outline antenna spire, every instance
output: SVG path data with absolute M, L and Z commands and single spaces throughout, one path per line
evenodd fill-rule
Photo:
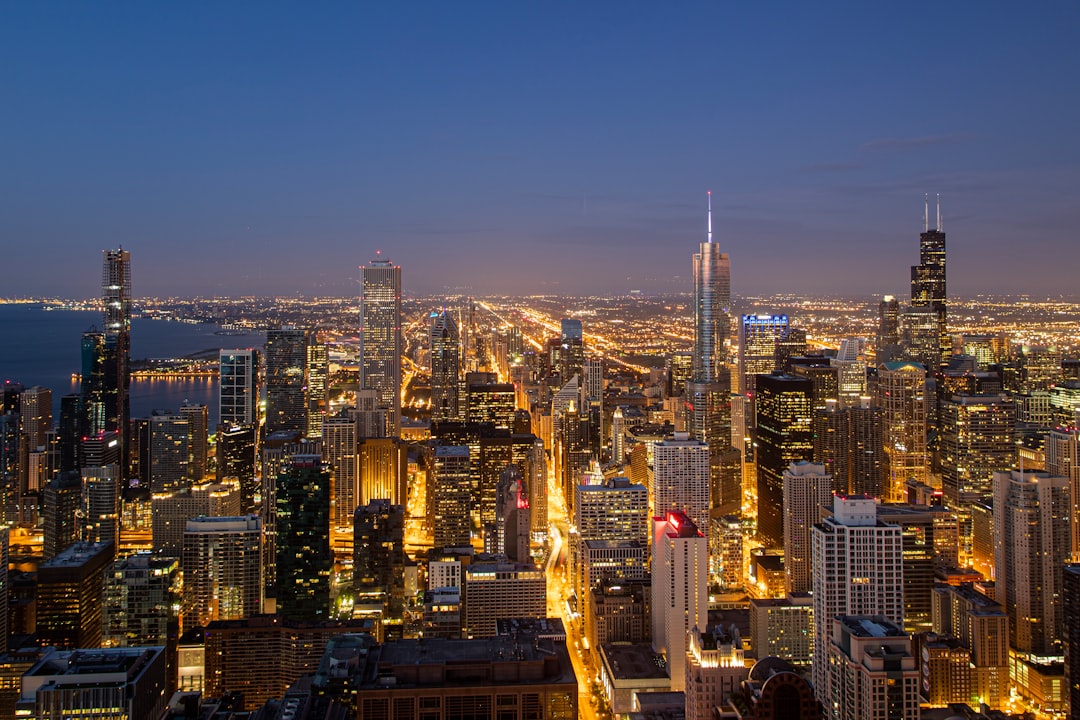
M 711 200 L 711 190 L 707 191 L 707 195 L 708 211 L 707 216 L 708 220 L 707 231 L 707 243 L 713 243 L 712 232 L 712 223 Z
M 940 193 L 937 193 L 937 231 L 942 233 L 943 229 L 942 224 L 941 208 L 940 197 Z
M 928 223 L 929 212 L 928 205 L 928 193 L 924 195 L 924 232 L 928 232 L 929 228 Z

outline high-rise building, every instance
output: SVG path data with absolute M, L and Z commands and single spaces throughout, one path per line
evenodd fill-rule
M 891 346 L 900 345 L 899 302 L 893 295 L 885 295 L 879 303 L 878 322 L 875 350 L 877 359 L 879 364 L 886 361 L 884 354 Z
M 725 704 L 729 696 L 747 676 L 741 640 L 737 628 L 733 625 L 727 628 L 718 626 L 710 629 L 694 627 L 689 634 L 689 644 L 686 661 L 685 698 L 686 720 L 712 720 L 716 708 Z
M 546 615 L 546 576 L 541 568 L 531 563 L 514 563 L 502 561 L 475 561 L 464 568 L 463 599 L 463 637 L 480 638 L 496 636 L 497 621 L 515 618 L 543 619 Z
M 9 527 L 0 527 L 0 611 L 3 611 L 0 615 L 0 655 L 8 653 L 8 636 L 11 628 L 8 614 L 9 610 L 9 595 L 11 588 L 9 577 Z
M 822 463 L 801 462 L 792 463 L 783 475 L 783 519 L 785 587 L 787 593 L 806 593 L 812 590 L 811 539 L 812 528 L 819 520 L 822 506 L 831 505 L 833 491 L 833 478 Z
M 778 548 L 783 546 L 783 474 L 793 462 L 813 460 L 814 441 L 812 424 L 813 386 L 809 379 L 781 373 L 755 376 L 756 394 L 755 398 L 757 447 L 755 455 L 757 468 L 758 534 L 767 547 Z
M 219 425 L 216 437 L 217 483 L 233 477 L 239 485 L 241 502 L 240 509 L 235 514 L 248 514 L 256 511 L 256 498 L 259 493 L 259 484 L 256 479 L 256 425 Z
M 404 535 L 405 513 L 403 506 L 392 504 L 386 499 L 372 501 L 355 509 L 353 528 L 354 533 L 353 552 L 353 584 L 356 606 L 375 606 L 379 608 L 379 619 L 383 626 L 383 637 L 400 635 L 405 589 L 405 570 Z M 388 629 L 396 625 L 396 633 Z
M 265 365 L 266 375 L 266 434 L 288 430 L 305 434 L 307 430 L 308 408 L 308 362 L 309 346 L 313 340 L 311 331 L 293 328 L 281 328 L 267 330 Z
M 306 403 L 307 401 L 306 436 L 311 439 L 319 439 L 322 434 L 322 424 L 327 412 L 329 372 L 329 359 L 327 345 L 319 339 L 313 331 L 307 349 L 306 369 L 307 381 Z
M 103 251 L 103 272 L 102 279 L 104 319 L 104 356 L 103 379 L 104 401 L 103 413 L 104 423 L 103 430 L 117 432 L 120 440 L 121 456 L 121 477 L 127 477 L 130 461 L 130 452 L 128 435 L 130 419 L 130 350 L 131 304 L 132 295 L 130 253 L 121 249 Z
M 328 618 L 330 610 L 330 577 L 334 559 L 330 544 L 331 501 L 330 476 L 319 455 L 294 455 L 277 479 L 276 496 L 276 568 L 277 612 L 282 618 L 313 621 Z
M 221 349 L 219 355 L 219 422 L 225 426 L 247 425 L 252 426 L 258 423 L 259 414 L 260 353 L 253 349 Z
M 813 655 L 813 602 L 809 592 L 782 598 L 755 598 L 750 600 L 750 617 L 751 645 L 757 658 L 762 659 L 772 656 L 784 658 L 795 665 L 810 667 Z
M 693 376 L 695 380 L 706 383 L 715 382 L 728 373 L 725 345 L 730 336 L 731 293 L 730 286 L 730 260 L 727 254 L 720 252 L 720 245 L 712 240 L 711 190 L 708 195 L 707 237 L 693 257 L 694 299 L 694 329 Z
M 559 353 L 559 371 L 561 379 L 565 382 L 576 375 L 582 376 L 584 365 L 584 341 L 582 324 L 579 319 L 565 318 L 561 320 L 561 327 Z
M 1069 483 L 1067 479 L 1038 472 L 1011 471 L 993 472 L 996 588 L 1010 619 L 1010 646 L 1015 652 L 1040 656 L 1052 655 L 1063 638 L 1064 619 L 1062 615 L 1063 589 L 1062 570 L 1069 557 Z
M 649 524 L 648 491 L 644 486 L 632 483 L 625 477 L 615 477 L 598 484 L 577 483 L 574 489 L 575 495 L 573 523 L 569 538 L 570 576 L 573 590 L 580 603 L 587 603 L 587 592 L 591 589 L 586 582 L 585 554 L 585 543 L 594 540 L 617 541 L 637 541 L 644 546 L 649 540 Z
M 953 507 L 962 508 L 977 499 L 992 494 L 992 474 L 1012 468 L 1016 457 L 1015 432 L 1015 401 L 1006 394 L 968 395 L 953 395 L 940 406 L 941 422 L 940 434 L 942 486 L 946 499 Z
M 47 434 L 52 427 L 52 393 L 50 389 L 39 386 L 34 386 L 21 391 L 19 400 L 23 431 L 26 435 L 26 446 L 32 451 L 45 447 Z
M 970 672 L 966 683 L 971 689 L 968 698 L 973 694 L 981 698 L 991 707 L 1001 707 L 1008 699 L 1010 692 L 1009 659 L 1009 618 L 1002 605 L 976 590 L 968 584 L 958 586 L 938 584 L 932 590 L 932 629 L 934 633 L 955 637 L 968 652 L 967 663 Z M 1069 594 L 1064 592 L 1066 607 L 1069 600 Z
M 186 403 L 179 408 L 179 415 L 187 418 L 190 442 L 190 460 L 187 475 L 190 482 L 200 482 L 205 479 L 208 465 L 209 446 L 208 407 L 205 405 Z
M 674 509 L 663 516 L 653 518 L 652 563 L 652 641 L 654 650 L 666 657 L 672 691 L 683 691 L 685 687 L 687 646 L 687 639 L 692 629 L 706 627 L 708 611 L 708 542 L 694 522 L 683 512 Z
M 177 589 L 179 562 L 177 558 L 155 556 L 148 553 L 140 553 L 116 560 L 104 574 L 103 627 L 103 647 L 116 647 L 151 645 L 168 645 L 171 626 L 178 616 L 174 607 L 179 604 Z
M 38 570 L 37 609 L 37 637 L 42 646 L 51 645 L 60 648 L 99 648 L 102 641 L 102 608 L 104 571 L 114 560 L 115 548 L 114 544 L 86 543 L 77 542 L 71 545 L 62 552 L 41 564 Z
M 183 536 L 188 519 L 205 516 L 216 517 L 231 517 L 242 515 L 243 500 L 240 487 L 234 480 L 221 483 L 208 482 L 168 493 L 156 494 L 151 498 L 152 546 L 155 553 L 173 557 L 181 557 Z
M 149 436 L 150 488 L 152 493 L 167 493 L 191 485 L 190 471 L 192 442 L 191 427 L 188 416 L 176 414 L 153 414 L 149 420 Z
M 927 442 L 928 424 L 928 401 L 926 387 L 926 370 L 924 366 L 911 362 L 888 362 L 878 367 L 875 404 L 884 410 L 885 436 L 885 450 L 888 457 L 889 473 L 888 489 L 884 496 L 892 501 L 899 501 L 903 496 L 905 483 L 910 479 L 924 483 L 929 480 L 929 462 Z
M 403 505 L 407 502 L 408 454 L 408 444 L 396 437 L 360 438 L 357 453 L 359 491 L 356 500 L 356 505 L 363 505 L 377 499 L 386 499 L 395 504 Z
M 843 720 L 862 720 L 869 718 L 884 720 L 907 720 L 920 717 L 920 670 L 910 636 L 889 617 L 878 615 L 852 615 L 841 613 L 827 618 L 830 633 L 827 654 L 827 688 L 816 685 L 827 717 Z
M 1073 428 L 1056 428 L 1047 434 L 1044 447 L 1046 472 L 1052 476 L 1069 478 L 1072 505 L 1069 515 L 1071 519 L 1071 558 L 1073 563 L 1080 563 L 1080 430 Z
M 742 315 L 739 327 L 738 377 L 740 383 L 737 391 L 743 394 L 755 393 L 755 375 L 773 373 L 776 369 L 776 347 L 779 340 L 789 330 L 789 320 L 787 315 Z
M 709 528 L 709 458 L 710 448 L 706 443 L 689 437 L 687 433 L 677 433 L 655 444 L 653 450 L 654 475 L 652 516 L 666 516 L 668 512 L 677 510 L 686 514 L 698 528 Z
M 43 550 L 43 558 L 47 560 L 59 554 L 78 539 L 80 530 L 78 515 L 82 505 L 81 478 L 79 471 L 66 471 L 60 473 L 45 486 L 42 495 L 42 509 L 44 517 Z
M 81 513 L 83 526 L 81 535 L 83 539 L 91 542 L 119 544 L 121 496 L 121 482 L 118 465 L 112 464 L 92 467 L 87 466 L 82 469 L 82 494 Z
M 901 528 L 881 521 L 877 518 L 876 500 L 863 496 L 849 497 L 836 495 L 833 502 L 833 514 L 814 526 L 812 538 L 812 567 L 821 569 L 813 574 L 814 638 L 813 683 L 828 714 L 834 703 L 843 704 L 832 695 L 827 674 L 829 645 L 832 634 L 832 619 L 839 615 L 882 615 L 899 627 L 903 627 L 903 556 Z
M 360 314 L 360 388 L 377 390 L 379 407 L 386 410 L 387 436 L 398 436 L 400 424 L 401 357 L 403 349 L 401 319 L 401 268 L 378 256 L 369 265 L 360 267 L 361 281 Z
M 452 421 L 460 419 L 459 393 L 461 374 L 461 347 L 457 325 L 450 310 L 443 308 L 440 312 L 431 312 L 430 321 L 431 393 L 431 414 L 432 422 Z
M 1069 720 L 1080 720 L 1080 565 L 1071 564 L 1066 566 L 1063 572 L 1063 592 L 1064 646 L 1067 702 L 1070 709 Z
M 187 520 L 184 533 L 181 566 L 184 576 L 184 628 L 206 626 L 210 621 L 240 619 L 261 613 L 263 598 L 263 566 L 260 519 L 254 515 L 233 517 L 200 517 Z
M 935 368 L 943 363 L 951 353 L 951 344 L 947 322 L 946 268 L 946 237 L 941 224 L 940 195 L 937 206 L 937 225 L 932 231 L 929 226 L 929 210 L 927 201 L 924 231 L 920 236 L 920 263 L 911 267 L 911 308 L 920 309 L 929 308 L 933 313 L 936 326 L 937 350 L 937 361 L 931 364 Z
M 833 477 L 835 490 L 843 494 L 866 494 L 880 498 L 886 497 L 889 486 L 889 470 L 885 444 L 885 413 L 882 408 L 871 406 L 869 398 L 862 398 L 861 405 L 841 408 L 833 401 L 826 402 L 826 409 L 814 411 L 814 459 L 824 464 Z
M 470 455 L 468 446 L 449 445 L 435 447 L 431 473 L 427 484 L 429 496 L 427 505 L 430 525 L 432 529 L 435 548 L 469 545 L 470 541 L 470 524 L 471 482 Z
M 354 409 L 348 408 L 337 415 L 325 418 L 322 422 L 322 455 L 330 470 L 333 488 L 334 510 L 333 524 L 337 527 L 347 527 L 352 524 L 353 514 L 358 505 L 359 471 L 357 460 L 357 416 Z

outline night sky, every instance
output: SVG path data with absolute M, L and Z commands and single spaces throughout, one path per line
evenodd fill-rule
M 98 294 L 101 249 L 121 245 L 132 252 L 135 295 L 352 294 L 358 266 L 379 251 L 401 266 L 409 294 L 464 290 L 472 293 L 690 291 L 690 257 L 705 234 L 705 191 L 713 190 L 715 237 L 730 255 L 735 293 L 908 294 L 908 266 L 916 263 L 924 193 L 941 193 L 949 245 L 949 292 L 1080 293 L 1080 42 L 1080 3 L 941 2 L 937 3 L 395 2 L 313 3 L 15 2 L 0 3 L 0 295 L 90 297 Z

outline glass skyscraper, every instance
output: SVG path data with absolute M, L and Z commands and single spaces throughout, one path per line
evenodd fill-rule
M 399 435 L 400 423 L 401 361 L 402 347 L 401 314 L 401 268 L 384 259 L 377 258 L 368 265 L 360 267 L 362 288 L 360 302 L 360 388 L 377 390 L 380 406 L 387 411 L 387 436 Z

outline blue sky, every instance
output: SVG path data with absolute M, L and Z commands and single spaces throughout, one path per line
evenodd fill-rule
M 0 231 L 6 268 L 0 295 L 96 295 L 101 249 L 121 244 L 132 252 L 137 295 L 354 293 L 358 266 L 379 250 L 403 267 L 405 290 L 418 294 L 466 287 L 472 292 L 689 291 L 690 256 L 704 236 L 704 191 L 713 189 L 715 236 L 732 258 L 734 291 L 907 295 L 908 266 L 916 261 L 924 193 L 941 193 L 948 236 L 950 292 L 1077 293 L 1080 164 L 1080 46 L 1075 41 L 1080 15 L 1077 3 L 1015 4 L 963 1 L 946 3 L 338 3 L 0 3 Z

